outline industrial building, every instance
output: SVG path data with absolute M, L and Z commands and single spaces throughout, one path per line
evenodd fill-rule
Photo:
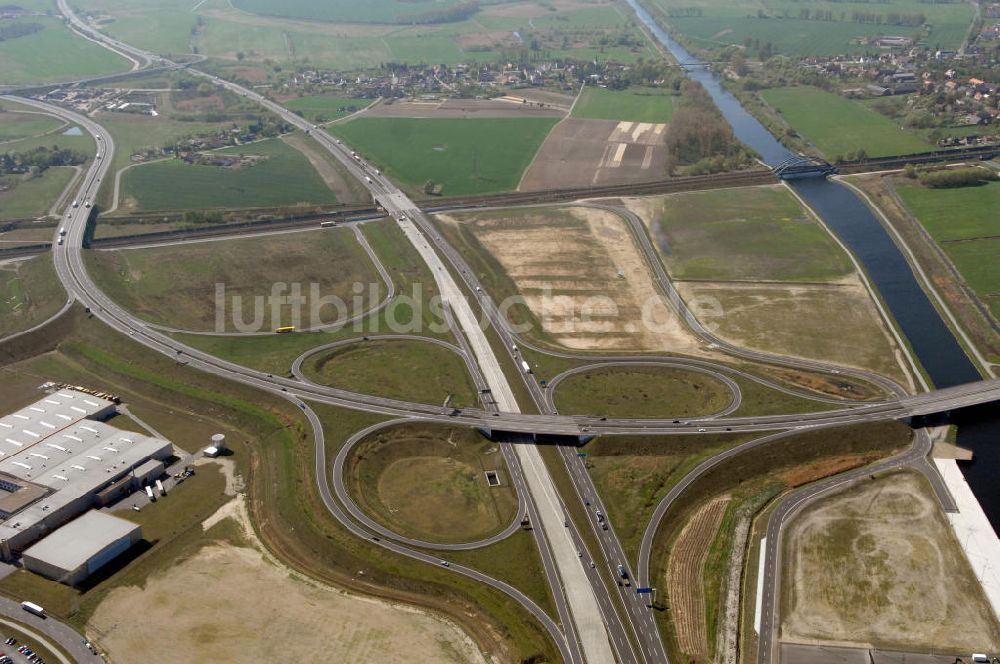
M 53 532 L 23 552 L 22 561 L 25 568 L 48 578 L 70 585 L 76 585 L 126 551 L 142 538 L 140 526 L 127 520 L 101 512 L 92 510 Z
M 118 429 L 101 421 L 116 413 L 113 401 L 70 389 L 57 389 L 32 405 L 0 418 L 0 558 L 7 562 L 35 542 L 91 508 L 111 503 L 163 473 L 163 461 L 172 455 L 172 445 L 168 441 Z

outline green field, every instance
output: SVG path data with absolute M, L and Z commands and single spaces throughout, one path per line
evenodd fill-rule
M 56 275 L 50 255 L 41 255 L 28 260 L 11 263 L 0 267 L 0 338 L 32 327 L 44 321 L 57 312 L 65 302 L 65 294 Z
M 303 372 L 309 379 L 324 385 L 392 398 L 440 405 L 450 396 L 449 404 L 456 407 L 476 406 L 479 402 L 476 387 L 469 376 L 464 361 L 454 352 L 431 343 L 402 339 L 398 340 L 374 340 L 324 351 L 308 358 L 303 364 Z
M 712 51 L 731 45 L 743 45 L 748 38 L 762 43 L 771 42 L 778 53 L 789 56 L 879 53 L 878 47 L 861 44 L 859 38 L 884 35 L 918 38 L 928 47 L 956 49 L 961 44 L 974 14 L 972 7 L 963 1 L 930 3 L 919 0 L 895 0 L 891 3 L 843 3 L 830 0 L 738 0 L 722 3 L 712 0 L 643 0 L 643 4 L 662 12 L 662 20 L 669 24 L 670 29 L 679 33 L 695 48 Z M 858 10 L 883 15 L 890 13 L 926 15 L 926 26 L 915 27 L 853 22 L 851 13 Z M 802 9 L 831 11 L 833 21 L 799 18 Z M 667 16 L 670 10 L 690 9 L 701 10 L 701 16 Z
M 587 87 L 574 107 L 572 116 L 589 119 L 600 119 L 652 123 L 667 123 L 673 112 L 673 95 L 655 89 L 633 88 L 623 91 L 615 91 L 602 88 Z
M 980 186 L 949 189 L 933 189 L 914 184 L 900 183 L 896 189 L 906 205 L 953 262 L 967 283 L 990 309 L 994 316 L 1000 317 L 1000 265 L 996 259 L 1000 251 L 1000 217 L 996 214 L 1000 207 L 1000 182 L 991 182 Z
M 256 143 L 218 151 L 219 155 L 264 155 L 266 159 L 251 166 L 240 168 L 188 164 L 179 159 L 166 160 L 135 167 L 126 172 L 122 180 L 122 194 L 130 210 L 148 210 L 271 207 L 301 204 L 336 204 L 336 197 L 302 154 L 277 138 Z
M 234 0 L 233 5 L 242 10 L 261 14 L 313 20 L 367 23 L 393 23 L 399 21 L 408 23 L 407 17 L 430 11 L 444 9 L 460 4 L 461 0 L 436 0 L 432 2 L 415 2 L 403 0 L 368 0 L 364 3 L 353 0 L 331 0 L 320 3 L 309 0 Z
M 692 417 L 709 415 L 723 410 L 733 398 L 729 389 L 717 379 L 696 372 L 660 367 L 608 367 L 577 374 L 566 379 L 557 386 L 555 393 L 555 404 L 561 414 L 642 418 Z
M 0 176 L 0 185 L 4 185 L 8 188 L 0 193 L 0 220 L 39 217 L 45 215 L 61 194 L 74 175 L 74 169 L 70 167 L 51 167 L 37 177 L 32 178 L 20 175 Z
M 0 84 L 42 83 L 96 76 L 127 70 L 130 66 L 126 60 L 70 31 L 59 19 L 47 17 L 31 17 L 30 22 L 42 25 L 43 29 L 34 33 L 0 42 Z
M 767 103 L 779 112 L 783 119 L 806 140 L 814 145 L 829 159 L 862 149 L 871 157 L 931 151 L 934 147 L 915 132 L 900 128 L 894 121 L 859 102 L 808 85 L 764 90 L 761 94 Z
M 249 331 L 269 331 L 280 325 L 296 325 L 302 327 L 334 322 L 341 317 L 334 306 L 324 306 L 316 311 L 317 319 L 313 320 L 313 307 L 323 303 L 313 297 L 312 284 L 316 284 L 318 297 L 338 297 L 348 306 L 353 306 L 354 283 L 365 284 L 361 307 L 368 307 L 368 284 L 374 284 L 374 299 L 381 299 L 385 288 L 378 283 L 367 255 L 349 230 L 340 228 L 257 238 L 213 241 L 143 249 L 87 252 L 85 257 L 92 276 L 113 299 L 145 319 L 183 329 L 210 331 L 217 330 L 216 294 L 219 283 L 225 286 L 222 332 L 241 329 L 234 321 L 237 317 Z M 274 284 L 285 284 L 286 288 L 275 293 L 286 297 L 297 284 L 303 299 L 301 321 L 294 321 L 292 305 L 280 302 L 276 310 L 269 298 Z
M 57 129 L 65 124 L 62 120 L 53 116 L 41 113 L 8 111 L 0 112 L 0 150 L 6 152 L 6 142 L 49 133 Z M 20 109 L 27 107 L 18 105 Z
M 678 279 L 713 280 L 821 281 L 838 279 L 854 271 L 849 258 L 830 236 L 785 188 L 768 186 L 679 194 L 648 200 L 647 223 L 672 276 Z
M 333 127 L 332 131 L 369 161 L 383 168 L 388 175 L 412 191 L 420 191 L 428 179 L 443 186 L 443 196 L 512 190 L 516 187 L 524 170 L 530 163 L 542 142 L 557 120 L 547 118 L 439 119 L 379 118 L 359 118 Z
M 293 98 L 283 102 L 283 105 L 292 110 L 301 113 L 304 118 L 313 122 L 321 123 L 340 118 L 352 113 L 352 107 L 356 110 L 363 109 L 372 103 L 371 99 L 356 98 L 328 95 L 317 95 L 315 96 L 305 96 Z
M 345 466 L 345 478 L 354 496 L 370 515 L 394 531 L 403 535 L 436 542 L 469 542 L 489 536 L 507 526 L 516 516 L 517 498 L 498 446 L 482 437 L 476 430 L 462 428 L 428 427 L 418 425 L 379 431 L 361 443 Z M 486 470 L 496 470 L 501 481 L 500 486 L 489 487 L 485 475 Z
M 390 62 L 445 64 L 471 63 L 501 59 L 504 53 L 537 45 L 539 57 L 567 57 L 582 61 L 614 59 L 626 63 L 658 55 L 622 4 L 594 4 L 587 0 L 571 0 L 553 13 L 549 0 L 526 0 L 512 16 L 503 3 L 480 3 L 480 12 L 462 21 L 433 24 L 390 23 L 398 10 L 406 15 L 437 11 L 459 1 L 413 2 L 378 0 L 373 3 L 310 3 L 300 0 L 280 5 L 272 0 L 245 0 L 255 6 L 234 6 L 215 0 L 200 5 L 182 0 L 79 0 L 84 9 L 100 19 L 105 30 L 114 37 L 160 54 L 176 55 L 195 51 L 212 59 L 215 64 L 246 66 L 262 77 L 272 73 L 272 63 L 291 63 L 342 70 L 366 69 Z M 523 44 L 513 33 L 522 34 Z

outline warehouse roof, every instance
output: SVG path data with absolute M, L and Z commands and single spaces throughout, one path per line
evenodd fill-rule
M 139 529 L 139 525 L 124 519 L 102 512 L 90 510 L 78 518 L 56 530 L 36 544 L 27 549 L 23 554 L 67 571 L 75 570 L 113 543 Z

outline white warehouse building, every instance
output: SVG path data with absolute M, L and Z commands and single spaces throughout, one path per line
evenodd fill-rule
M 98 420 L 105 419 L 115 413 L 114 402 L 78 391 L 60 388 L 32 405 L 0 418 L 0 558 L 8 561 L 35 542 L 97 504 L 104 504 L 114 490 L 117 497 L 135 487 L 134 470 L 146 464 L 142 473 L 148 476 L 149 460 L 161 461 L 172 455 L 172 445 L 168 441 L 118 429 Z
M 140 525 L 106 513 L 92 510 L 59 529 L 24 551 L 22 559 L 25 568 L 48 578 L 70 585 L 76 585 L 96 571 L 119 556 L 142 538 Z

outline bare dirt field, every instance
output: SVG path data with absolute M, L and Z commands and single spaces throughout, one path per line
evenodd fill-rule
M 552 130 L 522 179 L 520 190 L 529 191 L 563 187 L 615 184 L 659 179 L 664 177 L 667 153 L 663 141 L 666 125 L 658 124 L 567 118 Z
M 785 537 L 785 565 L 781 635 L 783 640 L 806 643 L 827 642 L 843 644 L 858 644 L 913 651 L 991 652 L 1000 648 L 1000 628 L 968 563 L 923 477 L 909 473 L 896 473 L 830 497 L 804 511 L 787 529 Z
M 116 662 L 142 664 L 156 660 L 187 661 L 239 662 L 256 661 L 341 662 L 392 661 L 446 663 L 485 662 L 475 645 L 456 627 L 417 610 L 343 593 L 299 576 L 261 552 L 247 518 L 241 495 L 225 505 L 203 525 L 208 528 L 226 519 L 235 519 L 252 546 L 240 547 L 224 542 L 209 544 L 170 569 L 150 578 L 144 586 L 114 589 L 98 608 L 90 623 Z
M 542 108 L 535 104 L 496 99 L 483 100 L 465 99 L 445 99 L 432 101 L 408 101 L 378 104 L 363 113 L 364 117 L 445 118 L 562 117 L 566 113 L 552 108 Z
M 446 223 L 469 223 L 478 242 L 498 262 L 541 326 L 545 336 L 561 346 L 585 350 L 657 350 L 702 355 L 706 352 L 699 340 L 684 327 L 662 301 L 655 289 L 650 274 L 622 219 L 610 211 L 583 207 L 524 210 L 477 214 L 472 221 L 458 222 L 455 217 L 441 215 Z
M 875 371 L 908 385 L 912 382 L 901 366 L 903 358 L 898 346 L 889 333 L 867 291 L 856 276 L 852 275 L 835 283 L 819 284 L 753 283 L 741 282 L 676 282 L 677 289 L 686 302 L 716 300 L 723 315 L 703 323 L 719 326 L 714 331 L 722 338 L 739 346 L 775 353 L 831 362 Z
M 703 573 L 710 546 L 718 531 L 724 513 L 730 499 L 727 494 L 715 498 L 699 508 L 684 527 L 673 546 L 669 559 L 666 580 L 677 636 L 679 649 L 689 657 L 702 658 L 708 656 L 708 646 L 705 615 L 705 603 Z

